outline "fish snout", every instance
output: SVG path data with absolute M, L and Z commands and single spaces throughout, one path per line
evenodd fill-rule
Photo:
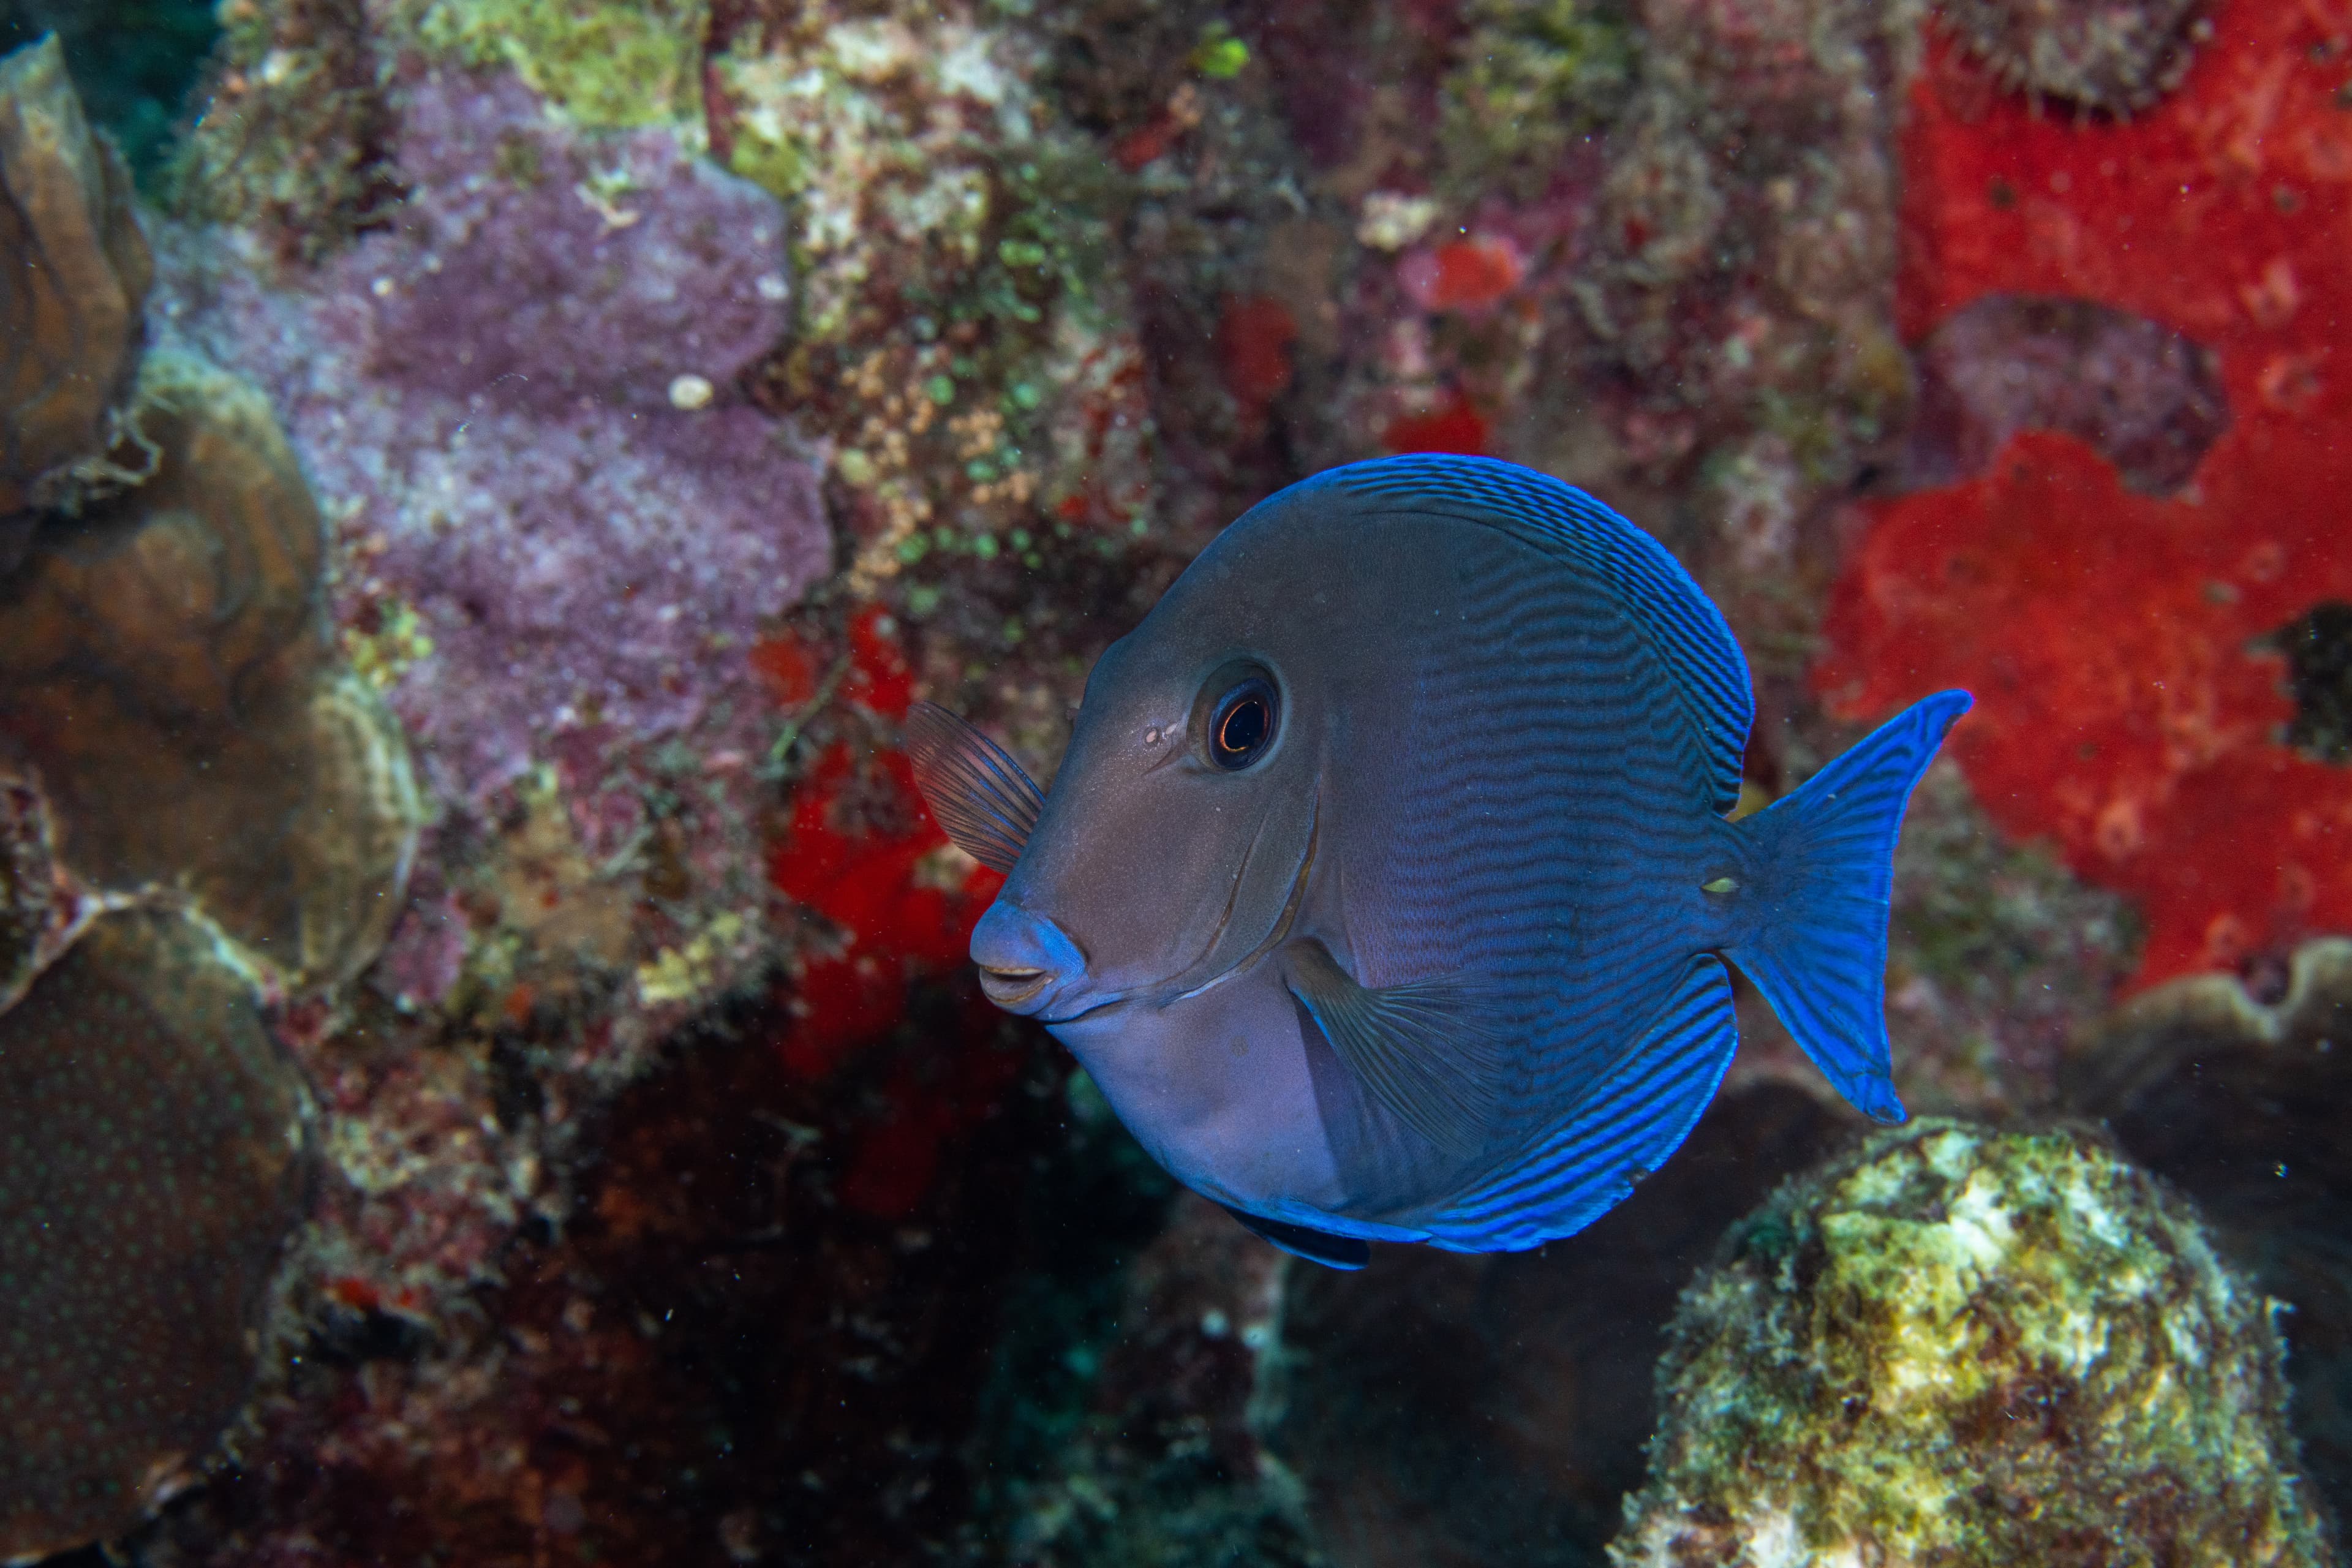
M 1086 958 L 1074 941 L 1054 921 L 1001 899 L 992 905 L 975 927 L 969 952 L 979 970 L 982 988 L 993 1004 L 1014 1014 L 1035 1015 L 1085 977 Z

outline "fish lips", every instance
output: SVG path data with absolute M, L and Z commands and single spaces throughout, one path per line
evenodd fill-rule
M 1062 998 L 1087 990 L 1087 966 L 1084 952 L 1056 922 L 1000 897 L 975 925 L 969 949 L 983 992 L 997 1007 L 1020 1016 L 1049 1017 Z

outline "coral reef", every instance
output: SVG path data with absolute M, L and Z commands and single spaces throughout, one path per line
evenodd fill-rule
M 156 1557 L 215 1563 L 375 1562 L 446 1554 L 492 1565 L 596 1557 L 646 1564 L 770 1561 L 849 1567 L 946 1557 L 965 1524 L 976 1470 L 961 1455 L 1008 1310 L 1011 1282 L 1045 1241 L 1017 1203 L 1034 1151 L 1059 1120 L 1059 1077 L 1024 1031 L 955 1035 L 970 995 L 926 987 L 908 1025 L 822 1085 L 792 1072 L 773 1046 L 782 1017 L 739 1008 L 677 1039 L 657 1072 L 619 1092 L 600 1120 L 599 1154 L 561 1216 L 537 1215 L 484 1267 L 481 1288 L 448 1307 L 360 1253 L 318 1258 L 295 1363 L 263 1393 L 236 1475 L 173 1508 L 142 1543 Z M 1006 1058 L 1015 1085 L 999 1114 L 968 1131 L 914 1205 L 887 1218 L 860 1212 L 848 1192 L 858 1149 L 894 1113 L 893 1076 L 929 1068 L 950 1039 L 962 1050 Z M 497 1144 L 520 1160 L 533 1124 L 565 1113 L 509 1030 Z M 461 1155 L 437 1178 L 452 1191 L 468 1176 Z M 383 1121 L 402 1107 L 379 1090 L 370 1114 Z
M 2326 602 L 2352 598 L 2352 564 L 2328 524 L 2352 412 L 2343 378 L 2323 373 L 2343 277 L 2331 259 L 2351 188 L 2342 182 L 2352 139 L 2340 102 L 2342 40 L 2301 11 L 2243 5 L 2219 14 L 2213 45 L 2182 91 L 2132 123 L 2076 128 L 1982 96 L 1980 77 L 1948 47 L 1937 50 L 1913 97 L 1902 313 L 1912 336 L 1991 294 L 2073 297 L 2160 321 L 2214 355 L 2231 420 L 2172 497 L 2136 490 L 2107 458 L 2071 436 L 2025 430 L 1977 478 L 1879 504 L 1832 601 L 1817 687 L 1843 715 L 1865 718 L 1936 685 L 1969 685 L 1982 700 L 1953 749 L 1992 821 L 2017 838 L 2048 837 L 2076 875 L 2135 897 L 2148 929 L 2139 985 L 2201 968 L 2274 963 L 2305 935 L 2352 921 L 2342 772 L 2284 742 L 2291 712 L 2272 635 Z M 2245 853 L 2243 834 L 2259 822 L 2263 852 Z
M 376 236 L 281 284 L 190 244 L 172 252 L 165 314 L 171 329 L 268 388 L 357 563 L 338 585 L 336 621 L 358 641 L 396 623 L 403 641 L 379 650 L 376 676 L 415 739 L 436 791 L 475 805 L 562 748 L 573 771 L 599 778 L 616 750 L 691 731 L 730 705 L 748 721 L 757 704 L 741 651 L 826 562 L 808 465 L 780 447 L 777 428 L 733 391 L 744 370 L 783 334 L 783 218 L 772 201 L 693 158 L 667 130 L 590 142 L 546 120 L 518 81 L 448 72 L 406 89 L 393 169 L 410 192 L 399 233 Z M 641 811 L 614 801 L 585 813 L 608 854 L 642 823 Z M 701 671 L 734 648 L 738 685 L 713 690 Z M 680 407 L 672 388 L 686 376 L 715 388 L 708 402 Z
M 2044 99 L 2084 110 L 2126 115 L 2146 109 L 2180 84 L 2189 69 L 2196 45 L 2211 36 L 2208 0 L 1939 0 L 1936 18 L 2006 87 L 2027 95 L 2038 108 Z
M 310 1285 L 396 1303 L 425 1333 L 444 1332 L 521 1225 L 566 1213 L 580 1129 L 677 1024 L 762 980 L 777 958 L 759 846 L 775 707 L 751 656 L 763 629 L 828 563 L 814 461 L 742 396 L 740 382 L 785 331 L 784 217 L 772 199 L 701 161 L 668 125 L 593 136 L 555 117 L 511 74 L 442 68 L 390 82 L 382 168 L 408 190 L 401 225 L 308 264 L 271 265 L 263 235 L 176 231 L 163 247 L 163 336 L 219 354 L 269 390 L 333 521 L 329 616 L 343 655 L 410 733 L 433 826 L 419 851 L 413 894 L 352 1027 L 320 1036 L 309 1055 L 331 1109 L 326 1147 L 346 1184 L 331 1195 Z M 471 1364 L 484 1345 L 459 1333 L 441 1367 Z
M 2189 1194 L 2213 1223 L 2220 1247 L 2269 1294 L 2289 1305 L 2278 1320 L 2295 1394 L 2290 1411 L 2315 1490 L 2343 1519 L 2352 1512 L 2352 1268 L 2341 1233 L 2345 1205 L 2352 1191 L 2352 1154 L 2336 1110 L 2352 1085 L 2352 943 L 2330 937 L 2297 951 L 2275 1001 L 2257 1001 L 2231 976 L 2201 976 L 2180 980 L 2136 998 L 2085 1047 L 2068 1073 L 2070 1099 L 2084 1113 L 2099 1115 L 2131 1155 Z
M 1627 472 L 1591 474 L 1630 499 L 1666 483 L 1673 498 L 1653 507 L 1746 635 L 1760 678 L 1769 685 L 1784 676 L 1771 649 L 1804 619 L 1784 589 L 1800 543 L 1904 415 L 1908 379 L 1894 331 L 1890 288 L 1896 195 L 1893 114 L 1916 62 L 1918 10 L 1907 5 L 1817 5 L 1761 9 L 1650 3 L 1634 13 L 1644 32 L 1640 90 L 1610 129 L 1592 222 L 1591 249 L 1569 296 L 1591 345 L 1570 361 L 1582 384 L 1613 385 L 1629 403 L 1612 419 Z M 1522 428 L 1513 445 L 1541 463 L 1560 464 L 1560 437 Z
M 305 1205 L 310 1172 L 308 1101 L 299 1069 L 268 1036 L 246 974 L 218 955 L 215 934 L 198 921 L 163 910 L 104 915 L 0 1019 L 0 1273 L 8 1310 L 0 1342 L 0 1555 L 17 1561 L 124 1531 L 156 1502 L 189 1481 L 244 1402 L 256 1372 L 271 1268 Z
M 2309 771 L 2229 822 L 2275 824 L 2317 889 L 2241 950 L 2254 956 L 2342 918 L 2326 879 L 2341 587 L 2282 532 L 2279 560 L 2209 560 L 2256 458 L 2300 466 L 2328 429 L 2324 235 L 2341 204 L 2314 93 L 2341 77 L 2315 14 L 2219 25 L 2176 97 L 2140 121 L 2033 113 L 1907 0 L 1282 1 L 1228 14 L 1199 1 L 228 0 L 201 100 L 169 163 L 143 344 L 133 306 L 67 461 L 92 478 L 0 531 L 0 984 L 30 986 L 0 1037 L 101 955 L 115 921 L 201 920 L 317 1090 L 318 1201 L 284 1269 L 228 1472 L 143 1527 L 130 1550 L 157 1563 L 1340 1563 L 1597 1561 L 1655 1408 L 1645 1384 L 1672 1297 L 1722 1226 L 1846 1130 L 1752 995 L 1738 1077 L 1677 1162 L 1594 1231 L 1533 1258 L 1386 1255 L 1349 1280 L 1297 1267 L 1169 1186 L 1044 1037 L 986 1008 L 961 956 L 997 878 L 947 845 L 909 788 L 900 724 L 918 694 L 969 710 L 1048 778 L 1090 660 L 1232 515 L 1309 468 L 1384 450 L 1443 447 L 1518 457 L 1604 490 L 1670 542 L 1727 605 L 1759 672 L 1751 805 L 1801 779 L 1858 721 L 1943 670 L 1984 690 L 1983 747 L 1919 793 L 1897 880 L 1889 993 L 1904 1092 L 1921 1110 L 2043 1112 L 2138 953 L 2131 881 L 2051 823 L 2053 778 L 2190 778 L 2221 745 Z M 2174 1208 L 2089 1143 L 1942 1130 L 1872 1154 L 1926 1172 L 1867 1215 L 1836 1165 L 1837 1215 L 1931 1251 L 1956 1232 L 1927 1198 L 1997 1202 L 2018 1227 L 1984 1310 L 2030 1317 L 2066 1268 L 2044 1231 L 2197 1306 L 2231 1350 L 2175 1389 L 2277 1393 L 2259 1306 L 2210 1268 Z M 2072 1405 L 2020 1383 L 1950 1449 L 2011 1494 L 2071 1443 L 2125 1475 L 2126 1437 L 2074 1420 L 2118 1386 L 2094 1367 Z M 1954 497 L 2006 494 L 2050 451 L 2099 479 L 2093 503 L 1961 550 Z M 2096 703 L 2133 705 L 2188 641 L 2232 680 L 2223 708 L 2168 709 L 2160 745 L 2116 761 Z M 1877 1353 L 1802 1269 L 1766 1279 L 1752 1226 L 1709 1279 L 1845 1333 L 1822 1357 Z M 2208 896 L 2277 858 L 2214 847 L 2154 791 L 2144 867 L 2195 859 Z M 2241 1435 L 2252 1508 L 2284 1465 L 2272 1408 L 2205 1401 Z M 2094 556 L 2022 637 L 2003 597 L 2022 563 Z M 2176 174 L 2247 243 L 2206 256 L 2157 196 Z M 1670 1384 L 1657 1488 L 1684 1485 L 1706 1436 Z M 2127 1215 L 2119 1240 L 2027 1189 L 2048 1172 Z M 1855 547 L 1819 691 L 1805 686 L 1829 573 Z M 2156 900 L 2143 978 L 2178 969 L 2182 914 Z M 2147 1513 L 2090 1521 L 2064 1550 L 2158 1537 Z M 2147 1319 L 2111 1269 L 2118 1347 Z M 1864 1448 L 1823 1449 L 1816 1477 L 1854 1479 Z M 1855 1417 L 1874 1443 L 1928 1404 Z M 2019 1370 L 2004 1341 L 1961 1382 Z M 170 1449 L 192 1470 L 222 1416 Z M 79 1531 L 131 1526 L 147 1494 Z
M 2181 1201 L 2095 1139 L 2068 1131 L 2008 1135 L 1927 1121 L 1885 1136 L 1789 1187 L 1731 1231 L 1679 1309 L 1659 1373 L 1664 1421 L 1612 1559 L 1621 1564 L 1863 1560 L 1994 1565 L 2019 1563 L 2326 1563 L 2334 1560 L 2317 1517 L 2299 1489 L 2269 1302 L 2216 1258 L 2196 1217 Z
M 142 307 L 151 279 L 152 259 L 131 211 L 129 175 L 110 146 L 91 137 L 65 68 L 62 51 L 54 37 L 8 55 L 0 76 L 0 252 L 12 258 L 0 299 L 0 570 L 12 563 L 21 544 L 21 514 L 37 507 L 74 507 L 86 492 L 116 487 L 138 477 L 107 460 L 121 434 L 116 422 L 135 371 Z

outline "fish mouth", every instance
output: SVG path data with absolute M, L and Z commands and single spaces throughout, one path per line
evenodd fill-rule
M 991 1002 L 1001 1008 L 1012 1010 L 1039 995 L 1055 977 L 1050 971 L 1033 968 L 996 968 L 978 966 L 981 987 Z

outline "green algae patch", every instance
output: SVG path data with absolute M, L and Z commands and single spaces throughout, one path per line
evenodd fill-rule
M 701 50 L 709 7 L 700 0 L 431 0 L 415 18 L 416 37 L 427 48 L 449 54 L 472 66 L 505 65 L 582 125 L 625 129 L 699 116 Z
M 1626 1531 L 1611 1552 L 1620 1568 L 1704 1561 L 1727 1567 L 1864 1562 L 1975 1568 L 2029 1562 L 2313 1564 L 2329 1562 L 2320 1525 L 2299 1493 L 2272 1301 L 2221 1265 L 2187 1204 L 2085 1132 L 2002 1134 L 1953 1122 L 1924 1122 L 1889 1135 L 1785 1189 L 1733 1231 L 1680 1306 L 1659 1375 L 1662 1418 L 1647 1488 L 1628 1504 Z
M 1464 173 L 1480 180 L 1509 176 L 1537 190 L 1571 144 L 1622 114 L 1637 84 L 1638 35 L 1617 5 L 1584 0 L 1545 0 L 1530 6 L 1514 0 L 1473 0 L 1463 14 L 1469 28 L 1457 50 L 1456 64 L 1442 82 L 1441 133 L 1447 153 Z

